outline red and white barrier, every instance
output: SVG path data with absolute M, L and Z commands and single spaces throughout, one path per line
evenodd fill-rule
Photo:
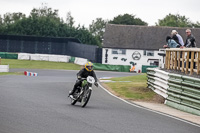
M 24 75 L 29 76 L 38 76 L 38 73 L 31 72 L 25 71 L 24 70 Z

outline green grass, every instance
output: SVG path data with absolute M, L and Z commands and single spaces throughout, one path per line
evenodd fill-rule
M 1 62 L 2 65 L 8 65 L 9 63 L 9 68 L 21 68 L 38 69 L 56 69 L 73 70 L 80 70 L 82 66 L 71 63 L 55 62 L 44 61 L 40 61 L 24 60 L 8 59 L 2 59 Z
M 155 93 L 151 90 L 147 88 L 147 79 L 146 74 L 143 74 L 139 75 L 126 77 L 112 78 L 110 79 L 113 81 L 117 81 L 115 82 L 111 82 L 105 83 L 109 88 L 113 88 L 112 89 L 117 95 L 126 99 L 133 100 L 135 100 L 148 101 L 153 99 L 155 95 Z M 129 82 L 118 82 L 120 81 L 131 81 Z
M 42 61 L 23 60 L 9 59 L 1 59 L 1 65 L 8 65 L 9 63 L 9 68 L 18 68 L 35 69 L 55 69 L 72 70 L 80 70 L 82 66 L 71 63 L 56 62 Z M 21 73 L 11 72 L 3 72 L 1 73 L 0 71 L 0 75 L 18 75 Z
M 0 72 L 0 76 L 3 75 L 23 75 L 23 72 Z

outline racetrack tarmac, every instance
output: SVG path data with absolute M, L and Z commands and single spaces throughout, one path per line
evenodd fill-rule
M 0 133 L 76 133 L 80 132 L 85 133 L 200 133 L 200 127 L 183 122 L 157 113 L 133 106 L 113 97 L 101 88 L 97 88 L 93 86 L 93 91 L 90 100 L 85 108 L 82 108 L 78 102 L 75 106 L 70 105 L 70 100 L 67 96 L 70 89 L 71 91 L 76 79 L 76 73 L 79 71 L 55 70 L 28 70 L 38 73 L 38 77 L 29 77 L 22 75 L 10 75 L 0 76 Z M 98 78 L 103 77 L 117 77 L 134 75 L 129 73 L 105 72 L 98 71 L 96 73 Z M 12 71 L 20 71 L 23 69 L 15 69 Z

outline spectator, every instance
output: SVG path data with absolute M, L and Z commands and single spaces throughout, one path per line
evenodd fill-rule
M 173 39 L 179 44 L 182 46 L 184 46 L 183 38 L 180 36 L 176 30 L 172 30 L 171 34 Z
M 167 36 L 166 39 L 167 45 L 162 46 L 165 48 L 179 48 L 180 46 L 176 41 L 169 36 Z
M 191 47 L 196 47 L 196 43 L 195 38 L 191 33 L 191 30 L 189 29 L 187 29 L 186 32 L 187 39 L 186 40 L 184 47 L 190 48 Z
M 191 33 L 191 31 L 192 30 L 188 29 L 186 31 L 186 37 L 187 35 L 186 41 L 184 47 L 190 48 L 194 47 L 192 48 L 196 47 L 196 43 L 195 38 Z M 196 64 L 194 61 L 193 67 L 195 70 Z M 189 59 L 191 59 L 191 51 L 189 54 Z M 189 69 L 190 67 L 190 61 L 189 63 Z M 196 54 L 195 52 L 194 54 Z

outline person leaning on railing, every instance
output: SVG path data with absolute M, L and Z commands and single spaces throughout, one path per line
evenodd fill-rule
M 191 31 L 192 30 L 188 29 L 186 31 L 186 37 L 187 35 L 186 41 L 184 47 L 191 48 L 192 47 L 196 47 L 196 43 L 195 38 L 191 33 Z
M 167 45 L 162 46 L 165 48 L 180 48 L 180 44 L 179 44 L 173 39 L 169 36 L 167 36 L 166 39 Z
M 187 36 L 184 46 L 180 48 L 193 48 L 198 47 L 196 45 L 196 41 L 194 36 L 191 34 L 191 30 L 189 29 L 187 29 L 186 32 L 186 36 Z M 194 61 L 193 69 L 194 67 L 195 69 L 196 64 Z M 189 54 L 189 58 L 191 59 L 191 51 Z M 189 63 L 189 69 L 190 67 L 190 61 Z

